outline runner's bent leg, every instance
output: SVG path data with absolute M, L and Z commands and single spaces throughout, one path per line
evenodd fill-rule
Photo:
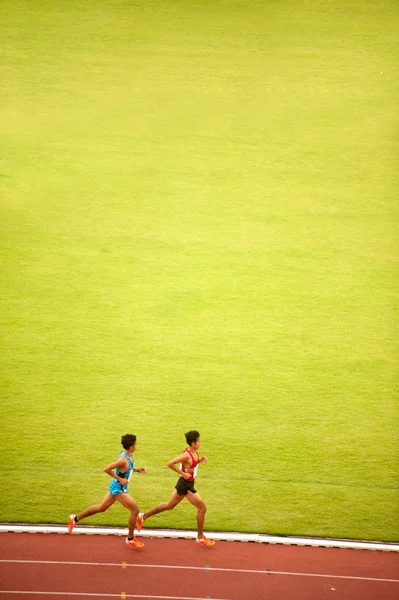
M 76 515 L 76 520 L 80 522 L 80 520 L 98 513 L 104 512 L 116 501 L 113 495 L 108 491 L 102 500 L 101 504 L 91 506 L 80 513 Z
M 207 508 L 205 502 L 201 498 L 198 493 L 193 493 L 190 491 L 188 491 L 187 498 L 191 504 L 197 508 L 197 530 L 198 534 L 197 536 L 199 540 L 203 537 L 203 529 L 204 525 L 205 515 Z
M 138 506 L 131 496 L 126 493 L 116 494 L 116 499 L 126 508 L 130 511 L 130 514 L 128 524 L 129 531 L 128 538 L 134 537 L 134 531 L 136 524 L 137 516 L 139 511 Z
M 143 514 L 144 521 L 145 520 L 152 516 L 168 510 L 171 510 L 179 503 L 185 498 L 185 496 L 179 495 L 175 489 L 167 503 L 161 503 Z

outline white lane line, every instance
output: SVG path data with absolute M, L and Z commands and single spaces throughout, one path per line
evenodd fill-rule
M 52 596 L 88 597 L 105 598 L 117 598 L 121 599 L 136 598 L 144 600 L 206 600 L 206 598 L 173 596 L 146 595 L 140 594 L 140 595 L 125 593 L 114 594 L 96 593 L 72 592 L 59 592 L 29 591 L 7 590 L 0 590 L 0 594 L 36 595 L 45 596 L 43 595 Z M 229 599 L 216 598 L 212 598 L 212 600 L 227 600 Z M 207 598 L 211 598 L 209 595 Z
M 339 540 L 320 538 L 308 538 L 273 536 L 258 534 L 241 534 L 226 532 L 208 532 L 207 537 L 219 541 L 250 542 L 275 545 L 276 544 L 330 548 L 352 549 L 391 552 L 399 552 L 399 544 L 386 542 Z M 37 533 L 68 534 L 68 529 L 66 525 L 16 525 L 2 523 L 0 527 L 0 533 Z M 195 539 L 197 533 L 192 531 L 178 530 L 164 530 L 142 529 L 140 533 L 140 537 L 175 539 Z M 125 537 L 128 533 L 127 528 L 99 527 L 91 527 L 79 526 L 74 529 L 74 535 L 115 535 Z
M 194 566 L 172 565 L 136 564 L 124 563 L 126 567 L 139 568 L 162 569 L 187 570 L 195 570 L 211 572 L 218 572 L 273 575 L 322 578 L 382 582 L 399 583 L 399 579 L 382 578 L 346 575 L 338 575 L 334 574 L 281 571 L 249 569 L 242 569 L 222 568 L 206 566 L 204 567 Z M 0 563 L 29 564 L 55 565 L 72 566 L 91 566 L 114 567 L 120 568 L 122 563 L 110 563 L 67 561 L 20 560 L 8 559 L 0 559 Z

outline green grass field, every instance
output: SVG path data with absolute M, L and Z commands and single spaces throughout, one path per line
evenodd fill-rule
M 185 430 L 199 428 L 208 464 L 201 467 L 197 488 L 208 505 L 206 529 L 398 541 L 399 531 L 397 298 L 398 294 L 398 45 L 399 5 L 392 0 L 269 0 L 1 0 L 0 194 L 1 380 L 0 520 L 8 522 L 65 523 L 68 515 L 102 499 L 110 482 L 102 469 L 119 454 L 121 434 L 137 433 L 136 465 L 148 467 L 147 476 L 135 476 L 129 489 L 143 510 L 170 497 L 176 479 L 164 464 L 183 450 Z M 152 518 L 149 527 L 195 529 L 195 511 L 185 502 L 173 511 Z M 127 525 L 126 511 L 118 506 L 84 524 Z

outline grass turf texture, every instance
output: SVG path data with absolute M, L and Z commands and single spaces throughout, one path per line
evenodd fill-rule
M 398 541 L 397 398 L 396 376 L 397 214 L 397 43 L 398 5 L 394 2 L 317 1 L 160 0 L 2 1 L 0 6 L 2 30 L 1 168 L 1 415 L 2 423 L 0 520 L 57 524 L 103 497 L 110 480 L 101 470 L 118 455 L 120 435 L 131 431 L 139 436 L 136 464 L 148 466 L 148 476 L 135 476 L 129 488 L 143 510 L 169 497 L 176 479 L 164 464 L 184 448 L 184 430 L 199 428 L 210 464 L 201 466 L 197 488 L 208 504 L 207 529 Z M 194 508 L 182 505 L 149 521 L 151 527 L 195 528 Z M 84 524 L 127 525 L 126 511 L 118 506 Z

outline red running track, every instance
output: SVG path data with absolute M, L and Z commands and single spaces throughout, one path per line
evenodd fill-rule
M 325 600 L 399 600 L 399 554 L 394 552 L 334 549 L 237 542 L 218 542 L 211 548 L 199 547 L 194 540 L 146 538 L 144 549 L 136 550 L 128 547 L 121 536 L 100 536 L 18 533 L 0 533 L 0 600 L 69 599 L 104 599 L 109 598 L 151 600 Z

